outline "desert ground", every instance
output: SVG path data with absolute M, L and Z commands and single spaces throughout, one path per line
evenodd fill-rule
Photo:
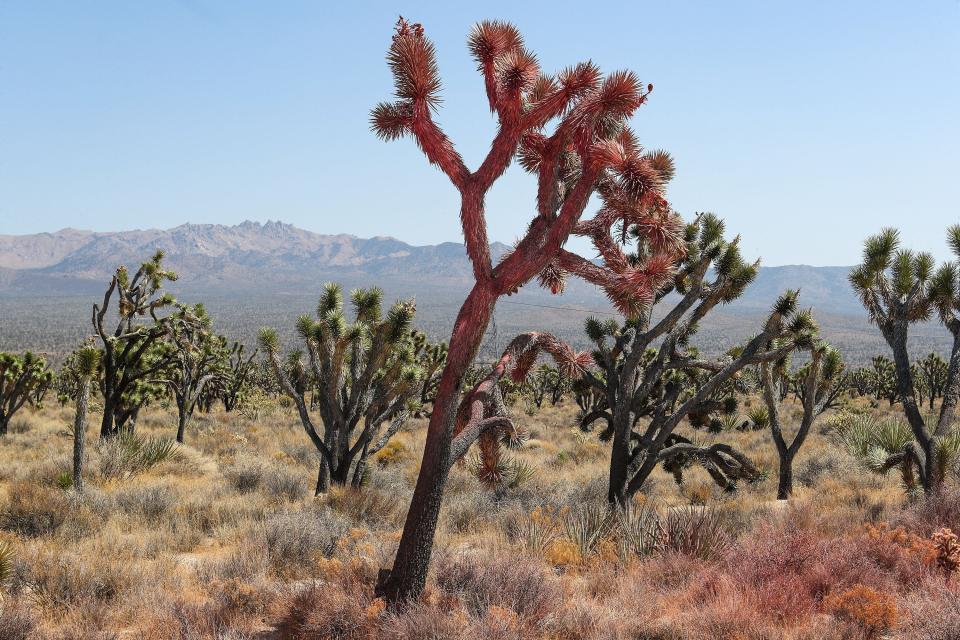
M 894 638 L 934 640 L 960 637 L 960 586 L 938 565 L 931 535 L 944 526 L 960 531 L 960 491 L 950 487 L 937 497 L 912 502 L 893 473 L 879 475 L 866 470 L 836 441 L 835 428 L 850 413 L 885 415 L 898 410 L 861 398 L 846 400 L 847 410 L 824 415 L 795 462 L 796 495 L 789 501 L 775 501 L 777 456 L 767 430 L 680 431 L 703 442 L 722 440 L 735 444 L 767 471 L 763 480 L 723 493 L 699 467 L 685 471 L 681 485 L 661 469 L 624 518 L 610 520 L 605 509 L 608 444 L 577 428 L 577 407 L 570 398 L 535 411 L 516 404 L 511 411 L 531 439 L 512 455 L 530 470 L 496 491 L 480 484 L 467 463 L 454 467 L 447 491 L 427 589 L 421 601 L 395 614 L 373 595 L 378 571 L 391 563 L 418 468 L 427 421 L 413 419 L 378 455 L 368 481 L 362 488 L 338 488 L 314 498 L 317 457 L 289 402 L 274 399 L 248 411 L 197 413 L 183 446 L 143 454 L 143 445 L 173 437 L 177 412 L 160 406 L 149 407 L 136 426 L 141 449 L 122 439 L 99 444 L 91 425 L 88 480 L 81 496 L 70 487 L 72 406 L 25 410 L 16 416 L 0 450 L 2 570 L 4 579 L 0 636 L 5 639 L 395 638 L 412 639 L 478 638 L 789 639 Z

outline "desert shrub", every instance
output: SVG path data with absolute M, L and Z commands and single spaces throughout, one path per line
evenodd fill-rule
M 933 533 L 931 539 L 935 555 L 934 561 L 936 566 L 946 577 L 948 581 L 960 568 L 960 543 L 956 534 L 951 530 L 947 528 L 943 528 Z
M 807 487 L 813 487 L 821 478 L 837 477 L 849 472 L 851 465 L 844 453 L 833 448 L 829 448 L 812 456 L 808 456 L 795 468 L 794 475 L 795 481 Z
M 868 638 L 875 638 L 881 633 L 895 628 L 899 622 L 900 616 L 893 596 L 876 590 L 864 585 L 856 585 L 838 594 L 832 594 L 824 599 L 824 609 L 839 618 L 854 623 L 864 631 Z
M 150 618 L 138 624 L 136 637 L 140 640 L 255 640 L 262 635 L 250 628 L 256 624 L 245 624 L 243 620 L 238 620 L 244 614 L 233 609 L 218 597 L 212 602 L 198 602 L 190 600 L 178 599 L 153 606 Z
M 263 478 L 264 466 L 259 462 L 245 458 L 237 461 L 225 470 L 224 474 L 231 486 L 240 493 L 245 494 L 255 491 L 260 485 Z
M 389 614 L 386 617 L 380 628 L 380 637 L 398 640 L 465 640 L 471 638 L 480 637 L 472 634 L 465 616 L 450 615 L 450 612 L 440 607 L 423 604 L 414 604 L 403 611 Z
M 891 528 L 885 522 L 878 525 L 867 524 L 865 528 L 865 533 L 861 547 L 862 552 L 879 565 L 884 570 L 894 575 L 899 583 L 906 585 L 916 585 L 926 576 L 927 570 L 935 561 L 936 551 L 931 541 L 909 532 L 902 527 Z
M 142 486 L 126 487 L 115 494 L 116 505 L 127 515 L 141 517 L 154 524 L 174 506 L 177 500 L 177 495 L 169 486 L 162 484 L 151 484 Z
M 292 593 L 283 602 L 283 614 L 276 626 L 281 637 L 297 638 L 303 640 L 344 640 L 368 637 L 363 628 L 367 622 L 364 608 L 360 606 L 355 593 L 345 593 L 339 589 L 332 589 L 312 584 L 309 588 Z
M 945 484 L 936 493 L 914 503 L 894 518 L 894 523 L 902 525 L 911 530 L 916 531 L 923 535 L 928 535 L 941 528 L 949 528 L 955 531 L 960 531 L 960 486 Z
M 717 508 L 693 506 L 694 507 L 673 509 L 668 514 L 663 524 L 662 547 L 664 551 L 688 555 L 706 560 L 718 558 L 725 553 L 731 542 L 730 536 L 726 530 L 722 512 Z
M 5 602 L 0 608 L 0 638 L 7 640 L 27 640 L 34 637 L 34 632 L 38 623 L 31 613 L 28 607 L 18 602 Z
M 393 438 L 384 445 L 378 452 L 374 454 L 373 459 L 381 466 L 388 466 L 402 461 L 407 457 L 408 449 L 406 445 L 398 438 Z
M 262 529 L 263 538 L 268 557 L 275 570 L 282 575 L 295 575 L 304 573 L 305 564 L 320 557 L 330 557 L 348 528 L 348 524 L 328 507 L 302 511 L 278 513 L 271 516 L 264 522 Z
M 181 457 L 178 444 L 172 439 L 152 436 L 146 437 L 125 430 L 118 435 L 100 443 L 98 448 L 100 455 L 99 467 L 100 475 L 106 479 L 128 478 L 143 472 L 166 461 L 178 461 Z
M 298 473 L 283 466 L 274 464 L 264 464 L 258 461 L 247 458 L 241 458 L 226 470 L 225 475 L 229 483 L 240 493 L 244 494 L 259 490 L 276 500 L 293 502 L 300 499 L 305 494 L 305 486 L 303 477 Z
M 332 489 L 329 494 L 329 505 L 335 510 L 350 518 L 354 521 L 375 528 L 396 526 L 401 506 L 398 496 L 371 487 L 360 489 L 349 487 L 338 487 Z
M 455 533 L 463 534 L 481 531 L 488 522 L 490 514 L 495 512 L 494 495 L 487 491 L 469 490 L 455 494 L 450 494 L 444 504 L 441 516 L 446 530 Z
M 898 637 L 904 640 L 954 640 L 960 637 L 960 599 L 952 589 L 942 581 L 938 580 L 912 592 L 906 601 L 905 620 L 902 622 Z
M 52 534 L 60 528 L 66 519 L 70 506 L 69 502 L 62 490 L 26 482 L 19 482 L 11 485 L 8 491 L 9 498 L 0 518 L 0 525 L 5 530 L 29 537 L 35 537 Z
M 460 597 L 470 612 L 479 617 L 484 615 L 490 607 L 496 606 L 513 611 L 524 622 L 541 620 L 562 605 L 562 590 L 556 578 L 546 573 L 542 564 L 538 561 L 520 556 L 495 557 L 481 562 L 476 558 L 465 555 L 438 558 L 434 574 L 437 586 L 445 592 Z
M 264 470 L 261 482 L 261 490 L 267 495 L 277 500 L 293 502 L 298 500 L 305 494 L 305 485 L 301 475 L 287 468 L 275 465 L 271 465 Z
M 46 550 L 19 561 L 13 587 L 18 591 L 29 591 L 31 596 L 46 607 L 60 607 L 69 609 L 75 607 L 94 608 L 99 605 L 117 601 L 123 593 L 143 579 L 138 575 L 137 568 L 125 559 L 102 555 L 85 556 L 61 551 Z
M 16 557 L 13 547 L 8 541 L 0 540 L 0 592 L 6 589 L 13 576 L 14 570 L 14 564 Z
M 383 600 L 372 600 L 373 583 L 375 579 L 374 568 L 363 563 L 353 561 L 345 563 L 332 559 L 320 562 L 325 584 L 314 583 L 306 588 L 291 589 L 282 593 L 274 607 L 279 612 L 274 624 L 279 637 L 303 640 L 343 640 L 376 637 L 395 637 L 391 635 L 378 635 L 371 633 L 371 628 L 384 611 Z

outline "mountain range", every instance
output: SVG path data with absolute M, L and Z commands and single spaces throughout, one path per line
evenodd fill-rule
M 418 304 L 418 323 L 437 338 L 446 337 L 459 304 L 472 282 L 472 271 L 461 243 L 415 246 L 390 237 L 359 238 L 351 235 L 322 235 L 274 220 L 263 223 L 247 221 L 237 225 L 186 224 L 169 229 L 98 232 L 73 229 L 29 235 L 0 235 L 0 349 L 29 348 L 55 353 L 70 348 L 88 332 L 90 305 L 101 296 L 113 270 L 121 263 L 132 269 L 160 248 L 167 254 L 165 264 L 181 277 L 169 287 L 181 300 L 206 302 L 223 331 L 250 341 L 261 324 L 291 328 L 297 315 L 311 310 L 324 281 L 335 280 L 347 287 L 380 285 L 389 298 L 416 296 Z M 788 288 L 800 288 L 802 306 L 812 307 L 828 338 L 865 357 L 884 349 L 878 335 L 868 322 L 846 279 L 851 267 L 788 266 L 761 267 L 757 278 L 741 299 L 710 314 L 699 336 L 709 351 L 723 350 L 752 332 L 778 295 Z M 532 283 L 498 305 L 490 350 L 497 349 L 496 341 L 515 332 L 532 329 L 551 330 L 574 342 L 582 339 L 582 321 L 588 314 L 614 315 L 604 295 L 593 286 L 572 278 L 563 296 L 552 296 Z M 917 330 L 918 349 L 940 344 L 940 332 L 933 326 Z M 493 243 L 490 250 L 495 260 L 510 249 L 505 243 Z
M 160 248 L 167 254 L 166 263 L 180 275 L 178 290 L 199 293 L 214 287 L 219 295 L 267 286 L 274 292 L 299 291 L 308 286 L 316 287 L 318 279 L 380 282 L 411 289 L 460 288 L 470 285 L 471 271 L 462 244 L 449 242 L 436 245 L 414 246 L 390 237 L 359 238 L 351 235 L 321 235 L 280 222 L 259 223 L 247 221 L 238 225 L 186 224 L 165 230 L 154 229 L 104 233 L 72 229 L 22 236 L 0 235 L 0 296 L 75 295 L 101 289 L 118 263 L 133 267 Z M 747 309 L 768 307 L 773 299 L 786 288 L 802 286 L 804 303 L 834 313 L 860 315 L 862 310 L 847 284 L 848 267 L 795 266 L 761 267 L 759 278 L 735 306 Z M 590 286 L 571 283 L 576 298 L 603 300 L 603 296 Z M 494 242 L 490 249 L 495 260 L 510 249 L 506 244 Z

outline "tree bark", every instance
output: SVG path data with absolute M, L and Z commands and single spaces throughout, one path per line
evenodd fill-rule
M 182 444 L 184 443 L 185 429 L 187 425 L 188 417 L 185 409 L 179 406 L 178 407 L 178 427 L 176 439 L 177 443 Z
M 789 454 L 780 454 L 779 467 L 779 476 L 777 500 L 788 500 L 793 494 L 793 455 Z
M 85 433 L 90 391 L 89 386 L 89 381 L 84 381 L 77 397 L 74 427 L 73 472 L 73 487 L 78 492 L 83 492 L 83 466 L 85 451 Z
M 315 491 L 315 497 L 322 495 L 329 492 L 330 484 L 330 473 L 325 459 L 321 459 L 319 467 L 318 476 Z
M 443 495 L 451 464 L 450 453 L 461 380 L 477 353 L 494 307 L 496 298 L 491 281 L 481 281 L 476 284 L 462 306 L 457 318 L 451 338 L 447 361 L 439 384 L 429 425 L 420 471 L 393 567 L 389 572 L 382 572 L 376 592 L 394 605 L 419 597 L 425 585 Z
M 0 436 L 5 436 L 8 432 L 8 428 L 10 420 L 10 416 L 2 415 L 0 418 Z

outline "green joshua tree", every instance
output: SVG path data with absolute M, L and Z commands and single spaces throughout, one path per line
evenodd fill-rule
M 75 401 L 75 414 L 73 428 L 73 488 L 81 494 L 84 488 L 83 473 L 88 409 L 92 382 L 101 367 L 102 351 L 90 344 L 85 344 L 69 356 L 61 371 L 61 376 L 66 394 Z
M 219 397 L 224 406 L 224 410 L 228 412 L 234 411 L 241 400 L 243 394 L 249 386 L 256 370 L 256 357 L 259 351 L 255 349 L 246 357 L 244 353 L 246 347 L 238 342 L 233 342 L 228 356 L 226 369 L 223 376 L 217 380 L 217 391 L 211 395 Z
M 131 277 L 124 265 L 117 268 L 105 292 L 102 303 L 93 305 L 92 321 L 94 332 L 100 341 L 103 354 L 98 380 L 104 406 L 100 434 L 101 439 L 111 437 L 123 430 L 133 430 L 139 410 L 151 400 L 163 394 L 166 387 L 153 381 L 163 374 L 172 361 L 174 354 L 168 339 L 172 324 L 184 321 L 174 315 L 159 315 L 175 303 L 174 297 L 162 291 L 163 283 L 176 280 L 176 274 L 163 268 L 163 251 L 157 251 L 149 261 L 143 263 Z M 116 316 L 108 317 L 108 312 L 115 307 Z
M 382 448 L 408 419 L 411 402 L 420 390 L 422 372 L 414 359 L 414 339 L 409 328 L 416 312 L 413 301 L 399 301 L 382 317 L 382 291 L 378 288 L 352 291 L 351 300 L 355 315 L 353 322 L 348 324 L 344 315 L 342 291 L 337 284 L 327 283 L 317 308 L 317 319 L 302 315 L 297 322 L 297 330 L 304 343 L 309 365 L 303 365 L 299 354 L 294 358 L 293 367 L 283 365 L 277 332 L 266 328 L 260 331 L 260 346 L 285 392 L 295 403 L 303 428 L 322 458 L 316 488 L 317 495 L 327 491 L 331 482 L 342 486 L 350 481 L 357 487 L 363 482 L 368 458 Z M 313 385 L 322 433 L 311 413 L 307 394 Z
M 698 322 L 717 306 L 735 300 L 756 276 L 758 264 L 745 262 L 739 251 L 739 239 L 724 240 L 724 222 L 710 213 L 699 216 L 685 230 L 686 252 L 672 279 L 656 290 L 653 301 L 623 324 L 588 319 L 585 332 L 597 347 L 592 357 L 604 374 L 601 378 L 588 371 L 584 376 L 606 399 L 607 408 L 589 413 L 582 420 L 583 427 L 602 419 L 608 424 L 604 433 L 612 436 L 608 499 L 613 504 L 626 507 L 631 496 L 642 488 L 657 465 L 662 465 L 679 479 L 682 468 L 694 462 L 702 464 L 720 486 L 731 490 L 737 480 L 758 478 L 759 472 L 749 459 L 726 444 L 699 446 L 673 432 L 682 420 L 703 409 L 717 391 L 746 367 L 782 358 L 792 351 L 809 344 L 816 330 L 809 313 L 797 311 L 797 292 L 788 292 L 777 301 L 758 334 L 721 360 L 703 360 L 689 344 Z M 663 313 L 656 313 L 656 307 L 672 293 L 680 294 Z M 703 376 L 693 392 L 680 399 L 689 388 L 690 376 Z M 646 248 L 640 243 L 637 251 L 642 255 Z
M 872 391 L 874 396 L 878 401 L 882 400 L 886 400 L 892 408 L 898 399 L 898 389 L 895 364 L 891 359 L 881 355 L 877 355 L 872 358 L 871 363 L 871 371 Z
M 419 407 L 417 411 L 418 416 L 428 416 L 430 412 L 425 407 L 433 404 L 441 378 L 443 368 L 446 363 L 448 348 L 447 344 L 443 342 L 433 344 L 428 342 L 426 334 L 414 330 L 413 335 L 415 354 L 418 364 L 422 370 L 422 379 L 419 397 Z
M 770 431 L 778 454 L 779 462 L 777 500 L 787 500 L 793 495 L 793 462 L 798 452 L 803 445 L 816 419 L 826 411 L 835 406 L 845 388 L 842 357 L 838 351 L 823 341 L 817 340 L 804 349 L 810 353 L 810 362 L 805 365 L 794 375 L 778 375 L 778 370 L 784 366 L 785 360 L 761 363 L 761 375 Z M 792 440 L 788 444 L 780 414 L 780 404 L 784 397 L 780 392 L 786 380 L 791 380 L 802 406 L 802 416 Z
M 930 254 L 901 249 L 898 231 L 886 228 L 880 234 L 867 238 L 862 263 L 851 272 L 850 281 L 873 322 L 879 329 L 892 352 L 897 393 L 914 440 L 893 456 L 913 466 L 925 493 L 932 493 L 941 485 L 948 465 L 944 458 L 951 455 L 948 442 L 960 393 L 960 288 L 957 262 L 948 262 L 938 267 Z M 940 414 L 927 421 L 920 411 L 908 346 L 909 329 L 912 324 L 928 320 L 935 316 L 953 337 Z M 960 257 L 960 224 L 948 228 L 948 243 L 955 256 Z
M 198 303 L 192 306 L 182 304 L 175 316 L 176 321 L 168 324 L 168 338 L 174 347 L 173 353 L 167 376 L 156 381 L 167 386 L 173 394 L 178 413 L 178 427 L 176 439 L 178 443 L 183 443 L 186 428 L 209 386 L 213 386 L 217 380 L 226 376 L 227 362 L 230 355 L 225 337 L 215 334 L 212 329 L 212 322 L 203 305 Z
M 938 353 L 932 352 L 914 365 L 914 377 L 917 393 L 921 401 L 925 398 L 928 403 L 929 410 L 933 411 L 936 400 L 943 397 L 946 387 L 949 370 L 949 365 Z
M 6 435 L 11 418 L 25 405 L 41 406 L 43 398 L 53 379 L 53 374 L 48 368 L 44 359 L 28 351 L 22 355 L 0 352 L 0 436 Z

